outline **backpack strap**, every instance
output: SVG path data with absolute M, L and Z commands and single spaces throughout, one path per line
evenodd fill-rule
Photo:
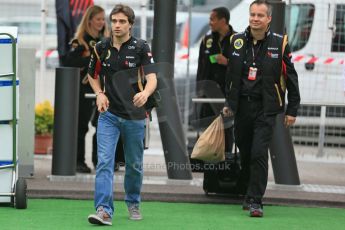
M 141 56 L 141 53 L 146 42 L 145 40 L 141 39 L 139 39 L 135 38 L 137 42 L 135 43 L 136 51 L 139 56 Z
M 94 52 L 97 57 L 97 59 L 101 61 L 102 62 L 104 61 L 108 53 L 108 52 L 110 45 L 110 38 L 106 38 L 104 39 L 103 39 L 94 46 Z
M 144 82 L 144 76 L 145 78 L 144 73 L 143 66 L 141 65 L 138 69 L 138 87 L 140 91 L 143 91 L 144 89 L 143 80 Z
M 143 91 L 144 89 L 145 76 L 144 69 L 142 65 L 140 65 L 138 69 L 138 86 L 140 91 Z M 139 56 L 141 56 L 141 52 L 146 41 L 142 39 L 137 39 L 136 45 L 136 51 Z
M 101 50 L 99 51 L 101 51 L 99 56 L 99 60 L 102 62 L 104 61 L 108 53 L 108 51 L 110 47 L 110 38 L 104 38 L 106 39 L 102 39 L 100 46 Z
M 283 36 L 282 54 L 283 55 L 284 54 L 286 46 L 288 43 L 288 38 L 286 34 Z

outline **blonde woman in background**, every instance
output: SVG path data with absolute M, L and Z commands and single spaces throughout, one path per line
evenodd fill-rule
M 79 104 L 78 127 L 77 165 L 77 172 L 82 173 L 88 173 L 92 172 L 85 162 L 85 137 L 88 130 L 88 123 L 90 122 L 95 105 L 94 100 L 85 98 L 85 93 L 93 93 L 93 92 L 88 82 L 87 75 L 88 66 L 92 50 L 96 43 L 105 37 L 109 37 L 109 33 L 105 19 L 105 12 L 102 7 L 95 5 L 88 8 L 84 14 L 81 22 L 78 27 L 74 37 L 71 42 L 71 47 L 66 59 L 65 66 L 80 68 L 80 83 Z

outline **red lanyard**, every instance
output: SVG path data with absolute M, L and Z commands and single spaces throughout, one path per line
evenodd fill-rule
M 256 64 L 255 63 L 256 57 L 257 57 L 261 47 L 262 43 L 260 42 L 258 49 L 257 47 L 257 52 L 255 53 L 254 47 L 254 43 L 252 43 L 252 48 L 251 46 L 252 50 L 253 62 L 254 67 Z

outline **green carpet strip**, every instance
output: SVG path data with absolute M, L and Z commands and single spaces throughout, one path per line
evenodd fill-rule
M 313 230 L 323 229 L 332 230 L 345 229 L 345 210 L 333 208 L 312 208 L 277 206 L 265 206 L 264 211 L 264 218 L 252 218 L 248 217 L 248 212 L 241 210 L 241 206 L 237 205 L 224 205 L 202 204 L 150 202 L 143 202 L 141 208 L 144 219 L 138 222 L 129 221 L 126 208 L 124 202 L 115 201 L 115 214 L 113 220 L 113 226 L 106 227 L 110 229 L 161 230 L 175 229 L 198 230 L 204 229 L 213 230 L 231 229 L 236 230 L 256 229 L 259 230 L 265 229 L 290 230 L 314 229 Z M 87 200 L 40 199 L 30 199 L 28 202 L 28 209 L 24 210 L 18 210 L 11 207 L 0 207 L 0 229 L 9 230 L 38 230 L 42 229 L 53 230 L 71 230 L 92 229 L 96 228 L 87 222 L 87 216 L 94 212 L 93 207 L 93 201 Z

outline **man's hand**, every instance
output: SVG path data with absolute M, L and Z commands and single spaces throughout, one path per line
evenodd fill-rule
M 224 117 L 232 117 L 234 115 L 232 111 L 229 107 L 223 107 L 222 114 L 223 112 Z
M 217 63 L 223 65 L 227 65 L 228 64 L 228 60 L 227 59 L 224 55 L 220 54 L 219 53 L 216 57 Z
M 284 123 L 285 127 L 287 127 L 292 126 L 295 122 L 296 121 L 296 117 L 290 116 L 291 115 L 287 115 L 286 114 Z
M 145 90 L 143 91 L 138 93 L 134 95 L 133 100 L 133 102 L 134 106 L 139 107 L 141 107 L 146 103 L 149 96 L 149 95 Z
M 107 111 L 109 106 L 109 101 L 107 97 L 104 93 L 99 93 L 97 96 L 96 102 L 98 110 L 101 113 Z

